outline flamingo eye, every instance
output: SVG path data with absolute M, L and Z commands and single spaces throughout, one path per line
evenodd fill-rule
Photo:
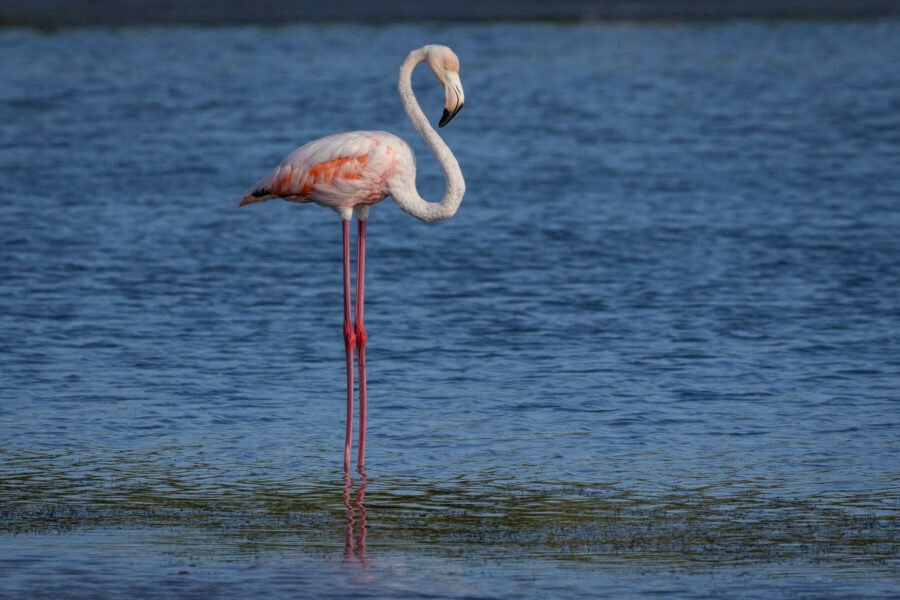
M 445 58 L 445 64 L 444 66 L 445 70 L 452 72 L 458 72 L 460 67 L 458 58 L 454 56 L 449 56 Z

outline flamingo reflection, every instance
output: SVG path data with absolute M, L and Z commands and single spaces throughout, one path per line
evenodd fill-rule
M 345 562 L 351 562 L 355 559 L 364 564 L 368 563 L 366 552 L 367 522 L 367 510 L 364 504 L 365 494 L 367 487 L 367 474 L 361 467 L 358 472 L 360 477 L 357 483 L 355 500 L 353 497 L 353 483 L 349 470 L 345 469 L 344 476 L 343 504 L 347 509 L 347 523 L 345 531 L 345 537 L 344 558 Z M 358 511 L 358 527 L 354 538 L 354 532 L 357 522 L 356 515 Z

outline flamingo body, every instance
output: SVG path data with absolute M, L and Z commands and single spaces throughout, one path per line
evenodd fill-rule
M 277 198 L 293 202 L 311 202 L 343 213 L 358 206 L 369 206 L 382 200 L 391 194 L 391 187 L 415 181 L 415 165 L 414 156 L 408 144 L 399 137 L 385 131 L 358 131 L 333 134 L 310 142 L 291 153 L 273 170 L 261 179 L 241 201 L 241 205 Z

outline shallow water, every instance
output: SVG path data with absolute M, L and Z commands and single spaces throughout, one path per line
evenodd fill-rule
M 898 590 L 900 422 L 900 71 L 900 23 L 768 24 L 738 23 L 714 25 L 468 26 L 78 29 L 49 35 L 11 28 L 0 32 L 0 377 L 0 580 L 10 596 L 253 596 L 267 594 L 348 597 L 616 596 L 889 597 Z M 418 154 L 422 195 L 439 198 L 443 184 L 437 166 L 405 118 L 394 90 L 396 68 L 408 49 L 433 41 L 450 43 L 461 57 L 467 108 L 442 132 L 460 160 L 469 190 L 455 219 L 427 227 L 385 202 L 373 209 L 368 238 L 367 312 L 370 412 L 367 474 L 346 482 L 340 469 L 344 416 L 339 223 L 327 209 L 272 202 L 237 210 L 236 201 L 260 175 L 301 142 L 338 130 L 387 129 L 408 138 Z M 414 79 L 426 113 L 438 119 L 442 98 L 427 73 Z

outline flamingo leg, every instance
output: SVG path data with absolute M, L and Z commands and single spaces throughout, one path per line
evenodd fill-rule
M 356 542 L 355 554 L 364 562 L 366 561 L 367 516 L 367 510 L 364 504 L 365 497 L 365 493 L 367 489 L 367 475 L 363 467 L 358 467 L 360 478 L 358 487 L 356 500 L 354 504 L 359 512 L 359 533 Z
M 366 388 L 366 363 L 365 354 L 367 335 L 364 325 L 365 250 L 366 228 L 366 219 L 359 219 L 358 226 L 356 296 L 355 330 L 359 365 L 359 386 L 360 406 L 359 415 L 360 423 L 357 467 L 361 473 L 365 462 L 366 418 L 367 401 Z
M 351 320 L 350 256 L 350 241 L 349 220 L 342 220 L 343 236 L 343 273 L 344 295 L 344 314 L 343 329 L 345 345 L 347 369 L 347 413 L 346 434 L 344 456 L 344 470 L 349 472 L 352 438 L 353 416 L 354 371 L 353 364 L 354 350 L 356 342 L 356 337 Z

